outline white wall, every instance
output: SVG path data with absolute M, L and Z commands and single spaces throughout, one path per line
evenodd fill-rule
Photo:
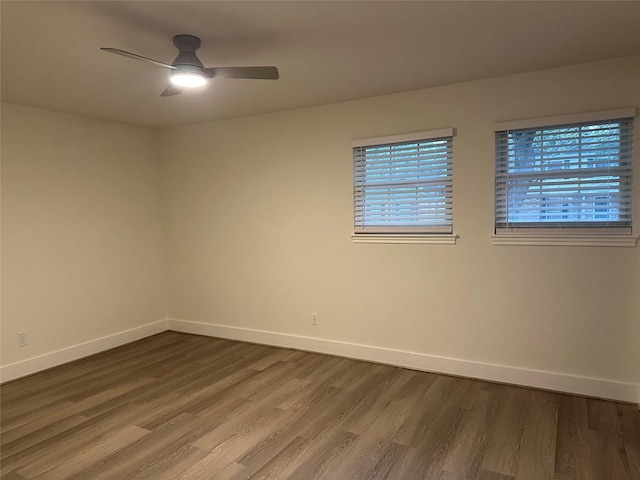
M 1 360 L 4 367 L 134 329 L 166 318 L 164 250 L 159 172 L 157 157 L 157 131 L 9 104 L 2 104 L 2 353 Z M 17 332 L 27 331 L 30 343 L 27 347 L 17 348 Z M 69 360 L 74 355 L 62 355 L 59 360 Z M 49 360 L 41 366 L 52 366 Z M 77 352 L 93 353 L 90 349 Z M 30 373 L 28 369 L 16 373 Z
M 310 348 L 332 345 L 335 353 L 365 357 L 380 354 L 379 359 L 424 365 L 492 378 L 486 364 L 506 365 L 509 370 L 503 380 L 623 399 L 640 384 L 640 249 L 579 247 L 494 247 L 490 242 L 493 220 L 493 122 L 640 105 L 640 58 L 636 57 L 461 84 L 262 116 L 157 131 L 8 104 L 2 104 L 2 344 L 1 366 L 17 376 L 167 327 Z M 454 230 L 460 237 L 457 246 L 352 244 L 352 171 L 350 141 L 359 138 L 441 128 L 454 126 Z M 636 168 L 634 223 L 640 225 L 640 168 Z M 592 390 L 566 383 L 584 377 L 606 381 Z M 537 382 L 536 370 L 556 373 L 555 384 Z M 29 332 L 30 346 L 18 349 L 15 336 L 21 331 Z M 310 312 L 319 312 L 320 326 L 310 326 Z
M 298 338 L 304 336 L 492 364 L 639 384 L 638 358 L 640 269 L 637 248 L 559 247 L 492 247 L 494 151 L 493 122 L 575 113 L 640 105 L 640 58 L 635 57 L 473 82 L 256 117 L 161 130 L 160 138 L 168 238 L 168 270 L 169 316 L 174 319 L 273 332 Z M 350 143 L 352 139 L 441 128 L 456 127 L 454 142 L 454 230 L 460 237 L 457 246 L 352 244 L 352 169 Z M 634 222 L 640 227 L 639 168 L 636 168 Z M 310 326 L 310 311 L 319 313 L 320 326 Z

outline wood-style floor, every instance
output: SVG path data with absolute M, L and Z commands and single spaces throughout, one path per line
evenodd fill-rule
M 614 480 L 640 480 L 640 416 L 637 406 L 470 380 L 303 352 L 168 332 L 1 386 L 1 478 L 5 480 L 36 479 L 118 480 L 133 479 L 175 480 L 278 479 L 345 479 Z

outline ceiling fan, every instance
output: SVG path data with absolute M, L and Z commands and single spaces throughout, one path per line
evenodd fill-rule
M 173 44 L 179 51 L 178 55 L 171 64 L 168 64 L 122 50 L 113 48 L 101 47 L 101 50 L 150 63 L 171 70 L 171 84 L 162 92 L 160 96 L 168 96 L 180 94 L 183 88 L 197 87 L 205 84 L 207 78 L 216 78 L 269 79 L 274 80 L 279 78 L 278 69 L 274 66 L 219 67 L 204 67 L 194 52 L 201 46 L 201 39 L 193 35 L 181 34 L 173 37 Z

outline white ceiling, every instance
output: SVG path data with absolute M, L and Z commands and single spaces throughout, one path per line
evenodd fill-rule
M 539 2 L 327 1 L 225 1 L 108 1 L 36 2 L 3 0 L 0 4 L 1 26 L 1 89 L 2 101 L 148 126 L 180 125 L 312 106 L 459 82 L 631 55 L 640 54 L 640 1 L 570 2 L 547 1 Z M 205 66 L 277 65 L 281 77 L 278 81 L 214 79 L 202 89 L 167 98 L 158 96 L 168 84 L 169 72 L 161 67 L 99 51 L 99 47 L 114 47 L 170 63 L 177 53 L 171 42 L 173 34 L 190 33 L 203 39 L 198 55 Z

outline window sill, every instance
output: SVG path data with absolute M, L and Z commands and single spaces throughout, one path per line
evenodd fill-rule
M 629 235 L 593 234 L 589 235 L 579 234 L 503 234 L 501 235 L 492 235 L 492 244 L 498 246 L 587 246 L 610 247 L 637 247 L 638 237 Z
M 371 234 L 363 233 L 355 234 L 350 235 L 353 243 L 393 244 L 428 244 L 451 245 L 455 245 L 458 237 L 456 234 Z

